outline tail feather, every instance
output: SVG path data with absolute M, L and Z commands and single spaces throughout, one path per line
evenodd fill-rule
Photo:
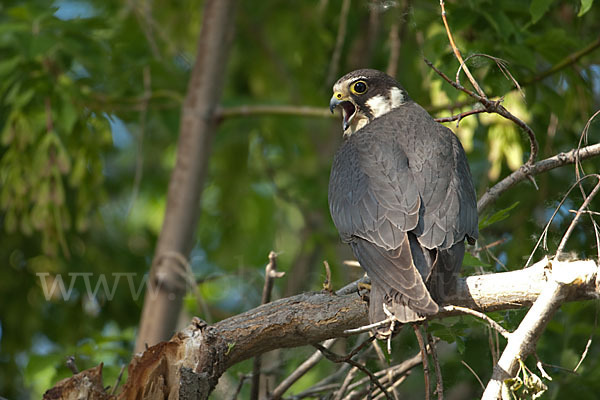
M 464 240 L 455 244 L 451 248 L 444 250 L 439 250 L 438 254 L 433 266 L 433 272 L 427 284 L 427 286 L 432 297 L 437 303 L 441 302 L 447 297 L 455 291 L 457 279 L 459 275 L 463 260 L 465 248 Z
M 370 297 L 369 320 L 373 323 L 378 322 L 387 318 L 383 308 L 384 303 L 388 309 L 402 323 L 407 323 L 423 320 L 425 316 L 436 314 L 439 308 L 430 295 L 419 270 L 414 264 L 408 234 L 405 234 L 405 238 L 399 249 L 387 250 L 363 239 L 357 238 L 351 243 L 353 250 L 361 265 L 371 278 L 372 286 Z

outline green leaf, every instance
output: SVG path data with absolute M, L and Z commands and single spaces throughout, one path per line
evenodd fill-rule
M 554 0 L 533 0 L 530 5 L 530 12 L 532 19 L 532 23 L 535 23 L 541 19 L 546 13 Z
M 18 55 L 14 57 L 6 60 L 0 61 L 0 76 L 4 77 L 6 75 L 11 72 L 19 65 L 23 58 L 21 55 Z
M 471 255 L 470 253 L 466 252 L 464 255 L 463 262 L 463 266 L 478 267 L 490 267 L 490 264 L 486 263 L 479 259 Z
M 458 352 L 462 355 L 464 355 L 466 347 L 465 343 L 463 338 L 459 336 L 456 336 L 456 343 Z
M 510 206 L 504 209 L 498 211 L 492 215 L 488 217 L 487 216 L 482 219 L 479 224 L 479 230 L 482 230 L 497 222 L 501 221 L 509 217 L 509 212 L 516 207 L 520 203 L 517 201 Z
M 581 0 L 581 7 L 577 15 L 579 17 L 581 17 L 589 11 L 593 4 L 593 0 Z
M 78 110 L 73 104 L 73 103 L 68 101 L 68 99 L 64 99 L 58 112 L 59 116 L 57 123 L 60 127 L 62 132 L 66 135 L 71 134 L 76 123 L 79 117 Z

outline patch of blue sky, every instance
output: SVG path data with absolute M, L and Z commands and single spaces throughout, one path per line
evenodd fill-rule
M 79 18 L 88 18 L 93 17 L 96 13 L 95 9 L 90 3 L 85 1 L 71 0 L 58 0 L 54 2 L 53 6 L 57 8 L 57 10 L 54 15 L 58 18 L 63 20 L 67 20 Z
M 105 114 L 105 116 L 108 120 L 110 125 L 113 141 L 114 145 L 119 149 L 124 149 L 130 147 L 133 141 L 132 135 L 123 121 L 114 114 Z

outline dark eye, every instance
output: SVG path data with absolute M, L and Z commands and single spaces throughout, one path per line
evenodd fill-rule
M 362 94 L 366 92 L 367 90 L 367 85 L 365 81 L 360 80 L 352 84 L 351 89 L 352 92 L 356 94 Z

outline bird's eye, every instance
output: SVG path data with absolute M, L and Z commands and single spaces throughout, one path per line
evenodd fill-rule
M 366 82 L 362 80 L 359 80 L 351 85 L 351 91 L 356 94 L 362 94 L 366 92 L 368 87 L 367 86 Z

